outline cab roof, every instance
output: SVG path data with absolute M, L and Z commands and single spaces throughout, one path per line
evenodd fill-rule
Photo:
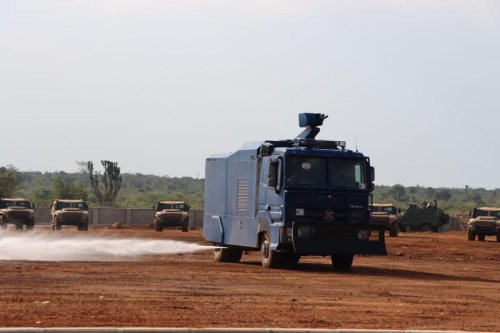
M 475 209 L 479 210 L 488 211 L 500 211 L 500 207 L 476 207 Z

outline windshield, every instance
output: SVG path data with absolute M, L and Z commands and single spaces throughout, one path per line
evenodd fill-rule
M 489 211 L 477 209 L 476 210 L 475 208 L 473 217 L 486 216 L 492 216 L 498 218 L 500 218 L 500 211 Z
M 296 156 L 292 155 L 287 157 L 286 166 L 286 185 L 291 186 L 307 186 L 323 188 L 330 187 L 342 187 L 356 189 L 366 189 L 366 174 L 365 159 L 360 159 L 335 157 L 301 156 Z
M 187 208 L 186 204 L 182 203 L 174 203 L 176 204 L 168 203 L 159 203 L 158 206 L 158 210 L 171 209 L 173 209 L 186 210 Z
M 5 208 L 13 206 L 24 207 L 29 209 L 31 206 L 30 202 L 26 201 L 0 201 L 0 206 L 1 208 Z
M 88 206 L 83 202 L 57 202 L 56 209 L 56 210 L 60 210 L 66 208 L 75 208 L 84 209 L 88 209 Z

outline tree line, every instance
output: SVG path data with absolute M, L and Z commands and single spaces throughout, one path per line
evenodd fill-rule
M 193 209 L 203 209 L 204 179 L 195 179 L 191 177 L 174 177 L 139 174 L 122 174 L 117 162 L 101 161 L 103 171 L 96 170 L 92 162 L 86 162 L 78 161 L 79 171 L 74 173 L 58 172 L 23 172 L 11 165 L 0 167 L 0 197 L 24 197 L 39 206 L 48 206 L 55 198 L 82 199 L 93 205 L 124 207 L 151 207 L 161 200 L 180 200 L 188 202 Z M 390 186 L 384 185 L 376 185 L 372 200 L 376 203 L 392 203 L 403 211 L 407 209 L 409 204 L 418 204 L 424 200 L 428 202 L 436 199 L 440 208 L 451 214 L 467 214 L 473 207 L 486 206 L 500 207 L 500 189 L 488 190 L 481 188 L 471 188 L 467 185 L 462 188 L 440 188 L 424 187 L 419 185 L 406 187 L 399 184 Z

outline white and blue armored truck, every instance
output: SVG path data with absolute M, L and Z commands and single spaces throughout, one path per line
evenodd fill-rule
M 239 262 L 243 251 L 255 250 L 260 251 L 262 265 L 267 268 L 297 264 L 301 256 L 318 255 L 331 257 L 332 265 L 335 270 L 348 270 L 352 265 L 354 255 L 387 255 L 383 226 L 371 224 L 371 216 L 369 208 L 372 203 L 372 192 L 374 188 L 374 168 L 370 166 L 370 159 L 359 152 L 345 149 L 345 141 L 323 141 L 315 139 L 326 116 L 322 114 L 302 113 L 299 117 L 299 126 L 307 128 L 294 140 L 264 141 L 247 143 L 234 153 L 213 155 L 206 159 L 203 233 L 205 239 L 218 247 L 214 251 L 214 260 L 221 262 Z

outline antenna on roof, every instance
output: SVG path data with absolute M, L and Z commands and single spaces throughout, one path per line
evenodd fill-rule
M 356 152 L 358 152 L 357 144 L 356 137 L 354 137 L 355 145 Z

